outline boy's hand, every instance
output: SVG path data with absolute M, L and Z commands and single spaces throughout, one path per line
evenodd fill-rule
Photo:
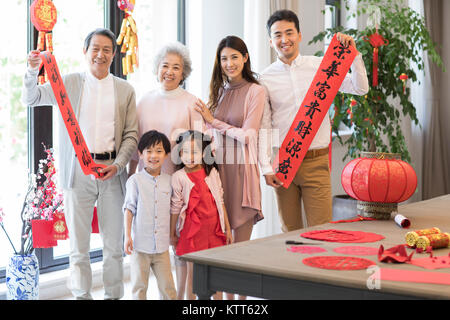
M 124 250 L 126 254 L 131 255 L 133 250 L 134 250 L 133 247 L 133 240 L 130 238 L 126 238 L 124 244 Z

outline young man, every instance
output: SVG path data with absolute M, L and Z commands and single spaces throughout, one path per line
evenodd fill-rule
M 270 45 L 277 53 L 278 59 L 262 72 L 260 80 L 267 92 L 267 102 L 265 108 L 261 127 L 278 134 L 279 141 L 273 143 L 280 147 L 296 115 L 321 62 L 322 58 L 311 56 L 302 56 L 299 51 L 299 44 L 302 39 L 298 18 L 294 12 L 287 10 L 281 10 L 274 13 L 267 21 L 267 28 L 270 38 Z M 332 218 L 331 182 L 328 158 L 328 149 L 330 141 L 330 118 L 326 116 L 312 142 L 306 155 L 291 184 L 287 189 L 281 186 L 281 181 L 277 178 L 272 169 L 271 163 L 278 150 L 265 135 L 260 135 L 259 151 L 260 163 L 267 185 L 274 187 L 276 193 L 282 229 L 285 232 L 303 228 L 301 205 L 303 199 L 308 226 L 312 226 L 329 222 Z M 351 66 L 352 73 L 347 75 L 340 89 L 343 92 L 363 95 L 368 92 L 368 79 L 360 52 Z M 356 47 L 354 39 L 350 36 L 337 33 L 338 40 L 345 45 Z
M 172 275 L 169 253 L 170 233 L 170 205 L 172 189 L 171 184 L 171 176 L 160 171 L 171 150 L 171 143 L 165 134 L 152 130 L 145 133 L 141 138 L 138 144 L 139 159 L 144 163 L 144 169 L 129 178 L 126 185 L 127 189 L 123 209 L 126 216 L 125 252 L 131 256 L 130 261 L 132 292 L 133 299 L 146 300 L 150 267 L 154 272 L 161 293 L 165 300 L 176 300 L 177 294 Z
M 115 35 L 107 29 L 96 29 L 87 36 L 83 50 L 86 60 L 87 68 L 86 72 L 69 74 L 62 78 L 77 120 L 94 161 L 108 166 L 102 170 L 105 176 L 96 180 L 83 174 L 61 116 L 59 126 L 60 181 L 64 196 L 65 218 L 68 226 L 71 251 L 70 256 L 71 279 L 70 287 L 76 299 L 91 299 L 92 276 L 89 256 L 91 225 L 94 207 L 97 203 L 99 228 L 103 241 L 103 279 L 105 290 L 105 299 L 120 299 L 123 295 L 123 216 L 121 210 L 123 204 L 127 175 L 126 166 L 137 145 L 137 128 L 135 91 L 127 82 L 110 74 L 109 70 L 116 51 Z M 41 61 L 39 51 L 33 50 L 28 54 L 28 69 L 25 76 L 22 97 L 23 102 L 30 106 L 57 104 L 50 83 L 38 86 L 37 78 Z

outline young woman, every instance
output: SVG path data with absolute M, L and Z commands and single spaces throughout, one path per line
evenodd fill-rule
M 221 40 L 217 49 L 211 82 L 208 107 L 201 100 L 197 100 L 197 109 L 203 117 L 208 127 L 213 128 L 216 149 L 216 160 L 218 164 L 220 177 L 223 185 L 225 206 L 229 215 L 230 224 L 233 231 L 233 237 L 235 242 L 245 241 L 250 239 L 254 223 L 264 218 L 261 211 L 261 196 L 259 170 L 257 164 L 257 151 L 258 133 L 263 114 L 265 99 L 265 92 L 263 88 L 258 82 L 251 68 L 249 53 L 243 40 L 235 36 L 229 36 Z M 227 299 L 234 299 L 233 295 L 229 295 Z

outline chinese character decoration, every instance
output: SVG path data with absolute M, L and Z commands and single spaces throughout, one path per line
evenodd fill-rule
M 123 75 L 130 74 L 134 72 L 133 66 L 139 67 L 138 48 L 138 41 L 136 24 L 132 16 L 135 4 L 135 0 L 119 0 L 117 3 L 119 9 L 125 12 L 125 16 L 122 22 L 121 29 L 120 33 L 117 39 L 117 44 L 122 46 L 120 52 L 126 55 L 122 59 L 122 71 Z
M 31 21 L 35 27 L 38 31 L 37 49 L 41 51 L 46 51 L 53 52 L 52 35 L 52 30 L 57 21 L 57 13 L 56 8 L 51 0 L 35 0 L 30 7 L 30 15 Z M 41 70 L 38 78 L 39 84 L 44 84 L 48 79 L 48 75 L 41 65 Z
M 288 188 L 294 176 L 301 164 L 324 118 L 328 115 L 328 111 L 356 55 L 356 49 L 343 45 L 337 40 L 337 36 L 334 36 L 324 56 L 316 74 L 302 102 L 286 136 L 283 141 L 276 157 L 279 161 L 274 161 L 273 165 L 273 169 L 277 176 L 283 183 L 283 187 Z
M 408 76 L 404 73 L 402 73 L 399 77 L 399 78 L 403 83 L 403 95 L 405 92 L 406 86 L 406 82 L 408 78 Z

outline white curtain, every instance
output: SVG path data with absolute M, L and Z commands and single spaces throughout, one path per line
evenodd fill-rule
M 245 0 L 244 7 L 244 39 L 249 51 L 253 71 L 260 73 L 268 66 L 272 63 L 271 50 L 269 43 L 269 37 L 266 28 L 266 23 L 271 13 L 271 1 L 267 0 Z M 256 224 L 253 230 L 251 239 L 255 239 L 281 233 L 281 227 L 278 216 L 278 212 L 275 194 L 273 188 L 266 185 L 264 177 L 262 174 L 260 182 L 262 195 L 262 212 L 265 218 Z
M 446 152 L 449 147 L 449 137 L 444 133 L 446 123 L 444 113 L 445 100 L 438 84 L 442 81 L 442 72 L 435 64 L 430 62 L 426 53 L 420 52 L 424 61 L 425 71 L 419 71 L 415 66 L 415 71 L 418 76 L 418 82 L 411 85 L 411 100 L 417 110 L 417 116 L 422 127 L 412 126 L 412 143 L 410 149 L 418 179 L 418 191 L 415 195 L 416 200 L 424 200 L 445 194 L 450 193 L 449 168 L 449 160 Z M 409 6 L 418 13 L 425 17 L 427 27 L 435 43 L 442 44 L 442 26 L 441 15 L 443 2 L 439 0 L 435 1 L 409 0 Z M 441 55 L 445 61 L 445 51 L 440 50 Z
M 269 38 L 266 27 L 266 23 L 271 14 L 277 10 L 284 9 L 288 9 L 298 12 L 298 0 L 245 0 L 244 7 L 244 40 L 249 50 L 253 71 L 260 73 L 276 59 L 275 55 L 269 44 Z M 266 185 L 264 177 L 261 174 L 262 211 L 265 218 L 255 225 L 251 238 L 254 239 L 281 233 L 281 226 L 278 214 L 277 204 L 274 189 Z

